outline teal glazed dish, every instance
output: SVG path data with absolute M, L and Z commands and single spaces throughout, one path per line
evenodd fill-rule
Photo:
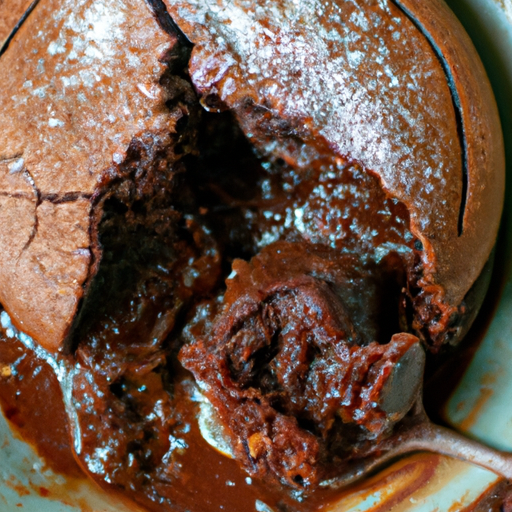
M 336 2 L 214 0 L 62 0 L 12 1 L 9 7 L 0 3 L 0 205 L 0 512 L 249 511 L 265 512 L 508 511 L 512 504 L 512 425 L 512 372 L 512 197 L 496 167 L 502 166 L 501 136 L 490 92 L 478 61 L 438 0 L 355 0 L 338 9 Z M 512 0 L 445 0 L 472 40 L 491 83 L 499 111 L 509 179 L 512 154 Z M 505 202 L 498 236 L 502 196 Z

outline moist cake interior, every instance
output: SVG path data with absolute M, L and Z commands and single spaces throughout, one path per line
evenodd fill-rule
M 221 315 L 227 280 L 240 259 L 247 262 L 265 250 L 268 256 L 280 243 L 304 253 L 326 252 L 325 274 L 337 265 L 345 268 L 340 286 L 323 277 L 321 267 L 311 274 L 341 302 L 349 315 L 354 336 L 346 340 L 354 354 L 386 354 L 385 346 L 397 332 L 414 332 L 428 339 L 428 328 L 414 315 L 414 298 L 423 292 L 416 284 L 421 274 L 421 243 L 411 235 L 407 207 L 385 194 L 376 176 L 353 160 L 335 155 L 320 144 L 304 141 L 254 108 L 248 108 L 245 122 L 253 127 L 249 138 L 245 136 L 232 112 L 225 112 L 212 100 L 199 102 L 181 61 L 162 78 L 162 85 L 171 92 L 167 107 L 179 119 L 176 130 L 165 144 L 147 134 L 132 142 L 118 179 L 97 200 L 99 205 L 97 261 L 101 261 L 72 332 L 69 354 L 66 358 L 68 410 L 73 409 L 72 432 L 76 456 L 82 466 L 96 481 L 123 491 L 147 506 L 185 511 L 192 491 L 181 485 L 188 463 L 200 444 L 195 417 L 200 399 L 194 380 L 177 359 L 181 348 L 212 337 L 216 319 Z M 315 424 L 315 413 L 300 415 L 301 406 L 287 406 L 291 396 L 284 392 L 277 401 L 280 413 L 299 416 L 291 422 L 309 437 L 321 439 L 314 479 L 302 472 L 286 476 L 276 473 L 289 490 L 277 500 L 284 503 L 316 488 L 322 478 L 332 477 L 335 464 L 350 451 L 350 444 L 374 442 L 390 433 L 390 425 L 374 430 L 363 421 L 344 428 L 342 419 L 334 416 L 329 426 Z M 260 391 L 266 395 L 282 391 L 271 376 L 283 337 L 275 333 L 274 346 L 252 350 L 245 387 L 266 381 Z M 277 480 L 265 467 L 255 466 L 251 474 Z M 294 299 L 280 297 L 282 307 L 298 312 Z M 240 381 L 245 370 L 232 357 L 232 370 Z M 259 147 L 272 145 L 267 154 L 257 153 L 252 142 L 259 136 Z M 313 365 L 316 356 L 313 348 L 302 363 Z M 328 364 L 318 372 L 329 373 Z M 166 162 L 175 161 L 172 172 Z

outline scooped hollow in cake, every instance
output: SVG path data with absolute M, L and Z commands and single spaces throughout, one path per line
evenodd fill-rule
M 19 30 L 0 62 L 2 92 L 0 110 L 3 143 L 0 155 L 0 250 L 2 255 L 0 300 L 18 326 L 49 350 L 71 349 L 73 335 L 92 283 L 105 254 L 116 249 L 106 247 L 110 242 L 119 248 L 124 236 L 125 257 L 129 259 L 134 252 L 131 248 L 139 231 L 142 244 L 173 245 L 181 216 L 173 212 L 171 196 L 175 191 L 175 178 L 183 167 L 181 160 L 190 149 L 194 133 L 184 134 L 183 125 L 193 124 L 195 95 L 177 71 L 186 52 L 175 36 L 162 30 L 147 5 L 141 2 L 82 2 L 75 4 L 46 1 L 40 2 Z M 110 230 L 109 240 L 99 240 L 100 232 Z
M 498 118 L 487 78 L 469 39 L 449 9 L 440 1 L 373 2 L 365 0 L 353 2 L 253 2 L 246 0 L 231 2 L 200 2 L 191 0 L 166 3 L 170 13 L 194 44 L 190 64 L 191 79 L 207 110 L 233 110 L 246 136 L 262 155 L 274 161 L 283 161 L 306 173 L 318 157 L 339 157 L 359 164 L 365 171 L 375 173 L 387 194 L 404 204 L 410 215 L 410 230 L 422 245 L 421 299 L 417 301 L 418 325 L 425 325 L 426 334 L 436 347 L 448 340 L 453 342 L 467 330 L 464 324 L 455 332 L 457 309 L 482 270 L 494 243 L 498 224 L 478 222 L 482 214 L 498 220 L 503 189 L 503 151 Z
M 238 460 L 250 473 L 302 489 L 313 489 L 359 456 L 377 449 L 412 405 L 409 400 L 389 406 L 387 377 L 420 341 L 433 350 L 462 339 L 484 297 L 485 284 L 479 276 L 492 251 L 502 206 L 503 148 L 492 94 L 473 49 L 443 4 L 348 2 L 173 2 L 125 0 L 62 2 L 40 0 L 0 60 L 1 99 L 0 128 L 5 144 L 0 153 L 0 298 L 11 332 L 23 332 L 58 359 L 75 453 L 82 467 L 100 483 L 119 489 L 148 506 L 185 511 L 192 501 L 182 467 L 203 445 L 189 434 L 197 408 L 194 382 L 178 364 L 177 353 L 192 371 L 227 428 Z M 244 414 L 257 419 L 249 429 L 240 420 Z

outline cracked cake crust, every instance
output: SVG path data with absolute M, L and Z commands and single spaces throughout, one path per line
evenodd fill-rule
M 33 337 L 48 350 L 55 351 L 63 347 L 81 300 L 96 269 L 101 250 L 95 234 L 94 219 L 102 219 L 95 210 L 100 197 L 116 177 L 132 141 L 148 134 L 158 139 L 173 133 L 180 114 L 166 108 L 167 93 L 159 83 L 173 57 L 177 38 L 163 31 L 145 2 L 130 1 L 122 4 L 113 0 L 95 2 L 62 3 L 54 1 L 42 2 L 23 25 L 0 61 L 0 89 L 11 92 L 0 97 L 0 118 L 2 147 L 0 151 L 0 274 L 0 301 L 21 329 Z
M 234 109 L 246 135 L 263 155 L 289 159 L 288 149 L 264 137 L 267 126 L 278 127 L 282 136 L 325 147 L 340 157 L 355 161 L 379 177 L 386 194 L 404 203 L 410 211 L 412 232 L 423 243 L 424 286 L 439 285 L 444 289 L 439 298 L 457 308 L 481 272 L 494 244 L 498 228 L 504 188 L 504 152 L 499 119 L 491 88 L 482 65 L 468 36 L 449 8 L 440 0 L 326 2 L 319 0 L 306 2 L 237 0 L 232 2 L 179 0 L 166 3 L 170 13 L 194 44 L 191 60 L 191 79 L 208 108 Z M 254 123 L 247 111 L 258 109 L 264 114 L 264 122 Z M 487 221 L 479 222 L 483 214 Z
M 414 0 L 274 2 L 176 0 L 166 8 L 162 0 L 41 0 L 0 59 L 0 125 L 0 300 L 6 337 L 33 340 L 47 350 L 46 359 L 60 361 L 76 460 L 96 481 L 128 493 L 135 499 L 177 511 L 195 485 L 180 485 L 188 476 L 180 463 L 201 462 L 196 454 L 201 442 L 189 436 L 197 410 L 193 386 L 224 379 L 229 384 L 204 393 L 218 413 L 252 397 L 247 414 L 266 414 L 258 432 L 240 427 L 245 410 L 229 422 L 239 444 L 237 458 L 254 474 L 301 490 L 341 471 L 340 459 L 364 457 L 389 437 L 412 405 L 408 399 L 388 410 L 395 368 L 409 356 L 424 361 L 418 338 L 434 351 L 461 338 L 480 306 L 486 285 L 475 281 L 488 258 L 499 220 L 503 174 L 502 147 L 493 99 L 473 50 L 459 30 L 443 6 L 438 14 Z M 184 378 L 177 356 L 180 349 L 182 363 L 195 374 L 196 383 Z M 415 382 L 421 383 L 423 362 L 416 367 Z M 315 277 L 308 266 L 318 260 L 319 271 Z M 300 440 L 311 441 L 310 449 L 301 451 Z M 260 263 L 268 275 L 258 279 Z M 287 357 L 301 347 L 302 357 Z M 281 438 L 281 448 L 266 447 Z M 223 297 L 229 307 L 219 313 Z M 286 253 L 294 257 L 277 264 Z

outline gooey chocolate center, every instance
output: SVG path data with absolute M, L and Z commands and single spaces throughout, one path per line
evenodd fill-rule
M 358 269 L 356 260 L 325 247 L 311 244 L 278 242 L 267 247 L 249 262 L 235 260 L 233 275 L 227 282 L 224 305 L 211 330 L 181 350 L 180 360 L 194 375 L 204 393 L 213 405 L 230 438 L 234 454 L 253 476 L 270 476 L 295 487 L 316 487 L 322 479 L 335 477 L 359 453 L 365 453 L 389 434 L 395 422 L 403 417 L 412 404 L 409 400 L 394 408 L 387 407 L 387 383 L 397 363 L 418 340 L 410 334 L 396 334 L 384 345 L 372 340 L 372 335 L 385 333 L 384 324 L 395 324 L 399 319 L 399 308 L 385 320 L 381 315 L 379 294 L 393 294 L 392 286 L 397 282 L 385 273 L 397 273 L 389 261 L 376 271 Z M 365 291 L 357 300 L 353 300 L 359 289 Z
M 267 140 L 273 124 L 256 122 L 250 144 L 230 113 L 204 113 L 187 77 L 172 69 L 161 84 L 173 93 L 166 107 L 179 120 L 175 132 L 165 144 L 146 133 L 132 142 L 120 178 L 103 198 L 98 231 L 103 259 L 74 333 L 74 357 L 69 359 L 66 383 L 76 455 L 84 468 L 97 480 L 123 490 L 147 506 L 167 507 L 170 511 L 193 500 L 183 483 L 192 457 L 198 461 L 199 440 L 194 436 L 196 407 L 193 380 L 177 360 L 178 351 L 220 416 L 237 459 L 250 474 L 281 482 L 298 489 L 314 489 L 323 479 L 335 476 L 347 464 L 386 437 L 411 404 L 406 399 L 399 407 L 386 407 L 386 384 L 398 363 L 416 342 L 416 337 L 398 332 L 412 332 L 417 279 L 421 276 L 421 247 L 409 232 L 409 213 L 403 204 L 386 196 L 377 178 L 361 166 L 293 136 L 282 137 L 277 126 L 276 141 L 283 146 L 282 157 L 260 155 L 253 150 L 254 136 Z M 418 335 L 438 313 L 423 300 L 425 321 L 414 330 Z M 249 110 L 247 114 L 261 120 L 261 111 Z M 235 268 L 237 276 L 224 282 Z

